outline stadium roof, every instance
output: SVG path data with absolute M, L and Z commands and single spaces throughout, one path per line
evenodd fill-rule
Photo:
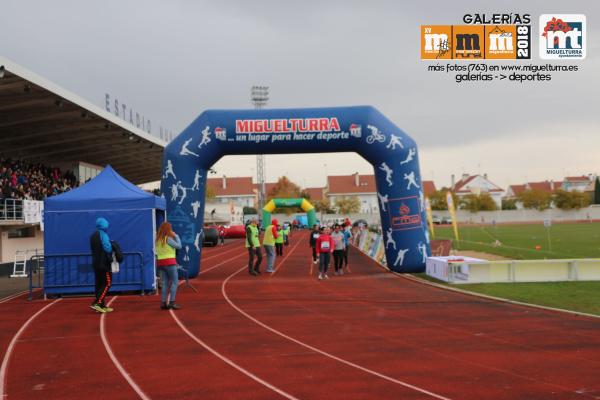
M 121 175 L 133 183 L 141 183 L 159 180 L 161 176 L 161 165 L 162 155 L 166 142 L 157 138 L 82 98 L 4 58 L 0 57 L 0 157 L 18 159 L 35 163 L 54 164 L 66 162 L 85 162 L 101 166 L 109 164 Z

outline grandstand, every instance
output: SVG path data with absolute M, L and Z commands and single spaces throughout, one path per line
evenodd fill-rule
M 97 166 L 111 165 L 125 178 L 136 184 L 159 180 L 160 176 L 162 152 L 166 142 L 141 130 L 97 106 L 12 62 L 0 57 L 0 158 L 9 158 L 55 166 L 66 166 L 70 169 L 82 162 Z
M 3 182 L 0 186 L 0 264 L 13 262 L 15 251 L 43 247 L 43 235 L 38 224 L 26 223 L 23 211 L 23 199 L 41 200 L 45 197 L 68 190 L 93 177 L 107 164 L 112 165 L 123 177 L 136 184 L 159 180 L 161 176 L 161 159 L 166 142 L 140 129 L 69 91 L 5 58 L 0 57 L 0 178 Z M 13 185 L 15 179 L 19 185 Z

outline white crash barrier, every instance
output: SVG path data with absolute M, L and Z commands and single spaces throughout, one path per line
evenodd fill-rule
M 428 257 L 425 270 L 428 275 L 446 282 L 459 284 L 470 283 L 532 282 L 582 281 L 600 280 L 600 259 L 561 259 L 539 260 L 512 260 L 490 261 L 467 257 L 452 256 L 448 257 Z

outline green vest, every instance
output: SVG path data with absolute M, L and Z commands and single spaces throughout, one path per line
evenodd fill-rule
M 289 236 L 290 230 L 290 228 L 288 227 L 283 230 L 285 236 Z
M 158 260 L 169 259 L 176 258 L 176 249 L 171 246 L 168 244 L 161 241 L 156 243 L 156 255 Z
M 247 226 L 250 228 L 251 232 L 251 240 L 253 247 L 260 247 L 259 234 L 258 228 L 255 226 L 251 224 Z M 248 237 L 246 237 L 245 246 L 247 248 L 251 247 L 250 246 L 248 241 Z
M 263 240 L 263 245 L 268 246 L 274 246 L 275 242 L 275 239 L 272 232 L 273 225 L 269 225 L 265 231 L 265 232 Z
M 284 230 L 278 230 L 278 236 L 275 240 L 275 243 L 282 244 L 284 243 Z

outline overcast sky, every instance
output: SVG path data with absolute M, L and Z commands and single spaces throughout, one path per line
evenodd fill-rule
M 488 1 L 484 9 L 479 1 L 288 1 L 278 0 L 160 1 L 154 0 L 54 1 L 2 0 L 0 16 L 0 54 L 104 108 L 105 92 L 150 118 L 156 135 L 160 124 L 178 133 L 206 108 L 249 108 L 249 89 L 254 84 L 270 85 L 269 107 L 315 107 L 371 104 L 376 107 L 417 141 L 420 152 L 422 178 L 435 180 L 437 187 L 449 184 L 451 174 L 486 172 L 500 186 L 544 179 L 560 179 L 565 175 L 600 173 L 600 2 L 596 1 Z M 528 13 L 532 15 L 532 62 L 542 65 L 537 48 L 537 21 L 540 13 L 586 13 L 588 25 L 586 60 L 561 63 L 579 65 L 578 73 L 554 73 L 550 82 L 520 84 L 507 82 L 456 84 L 450 77 L 426 72 L 428 63 L 420 60 L 420 24 L 461 24 L 464 13 Z M 272 181 L 284 173 L 302 186 L 323 186 L 326 174 L 372 173 L 372 166 L 354 154 L 317 155 L 267 156 L 267 180 Z M 255 157 L 226 157 L 214 166 L 219 173 L 230 176 L 255 174 Z M 474 116 L 465 117 L 464 110 L 471 109 Z

